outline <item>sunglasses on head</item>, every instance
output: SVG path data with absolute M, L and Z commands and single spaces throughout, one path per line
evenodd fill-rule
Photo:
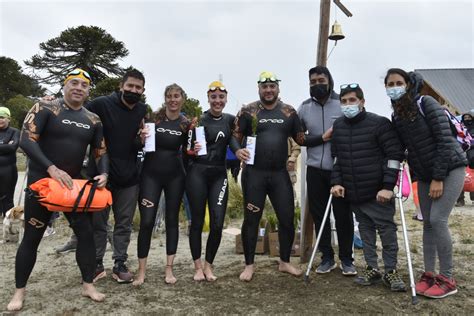
M 210 87 L 208 91 L 214 91 L 219 90 L 225 92 L 227 92 L 225 87 L 221 86 L 220 87 L 214 86 L 212 87 Z
M 270 77 L 266 77 L 263 76 L 259 77 L 258 83 L 274 82 L 275 83 L 279 82 L 281 80 L 279 80 L 275 77 L 274 76 Z
M 341 91 L 342 90 L 347 89 L 349 88 L 354 89 L 360 86 L 359 85 L 358 83 L 352 83 L 350 84 L 344 84 L 340 86 Z
M 92 81 L 91 77 L 90 76 L 86 71 L 78 69 L 76 69 L 72 71 L 67 75 L 67 77 L 80 75 L 82 73 L 84 77 L 85 77 L 89 80 Z

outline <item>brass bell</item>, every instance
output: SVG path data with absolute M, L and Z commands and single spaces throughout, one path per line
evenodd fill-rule
M 341 40 L 345 38 L 344 34 L 343 36 L 341 25 L 336 21 L 335 22 L 332 26 L 332 31 L 328 38 L 335 41 Z

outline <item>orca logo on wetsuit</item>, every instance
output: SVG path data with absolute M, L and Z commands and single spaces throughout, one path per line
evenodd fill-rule
M 172 135 L 176 135 L 178 136 L 182 135 L 182 132 L 181 131 L 177 131 L 168 129 L 165 129 L 160 127 L 156 129 L 157 132 L 162 133 L 168 133 Z
M 260 118 L 259 123 L 271 123 L 276 124 L 274 123 L 280 124 L 284 123 L 284 120 L 282 119 L 261 119 Z
M 215 142 L 217 142 L 219 138 L 220 137 L 225 138 L 225 135 L 223 131 L 219 131 L 216 137 Z
M 45 226 L 45 224 L 41 221 L 40 221 L 37 219 L 32 217 L 28 222 L 30 224 L 34 227 L 39 229 Z
M 255 212 L 255 213 L 260 211 L 260 208 L 250 203 L 247 204 L 247 209 L 253 212 Z
M 219 194 L 218 199 L 217 205 L 222 205 L 222 201 L 226 192 L 227 184 L 227 179 L 224 179 L 223 186 Z
M 68 119 L 64 119 L 61 121 L 63 124 L 70 125 L 75 125 L 77 127 L 86 129 L 90 129 L 90 125 L 76 122 Z

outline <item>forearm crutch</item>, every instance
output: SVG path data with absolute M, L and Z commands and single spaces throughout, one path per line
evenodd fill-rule
M 400 211 L 404 241 L 407 260 L 407 264 L 409 272 L 410 283 L 412 298 L 412 304 L 414 305 L 418 303 L 418 298 L 417 300 L 414 278 L 412 266 L 411 256 L 411 252 L 409 246 L 409 242 L 405 217 L 403 205 L 403 198 L 402 194 L 403 186 L 403 178 L 404 162 L 400 163 L 399 161 L 393 160 L 388 160 L 388 167 L 394 169 L 398 169 L 399 171 L 398 175 L 399 185 L 398 191 L 395 197 L 398 199 Z
M 313 249 L 312 254 L 310 260 L 308 264 L 307 270 L 304 277 L 304 280 L 307 284 L 309 281 L 309 274 L 311 270 L 315 255 L 316 255 L 317 249 L 321 238 L 325 223 L 331 209 L 331 205 L 333 196 L 334 195 L 330 194 L 326 208 L 321 225 L 319 229 L 315 245 Z

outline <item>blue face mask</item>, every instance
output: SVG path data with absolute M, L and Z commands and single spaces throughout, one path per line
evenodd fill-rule
M 390 98 L 390 99 L 395 101 L 396 100 L 400 99 L 406 92 L 406 87 L 404 86 L 396 86 L 398 87 L 394 87 L 388 88 L 386 89 L 386 93 Z
M 354 117 L 360 112 L 359 105 L 360 104 L 348 104 L 350 105 L 342 106 L 341 105 L 341 110 L 345 117 L 349 118 L 353 118 Z

